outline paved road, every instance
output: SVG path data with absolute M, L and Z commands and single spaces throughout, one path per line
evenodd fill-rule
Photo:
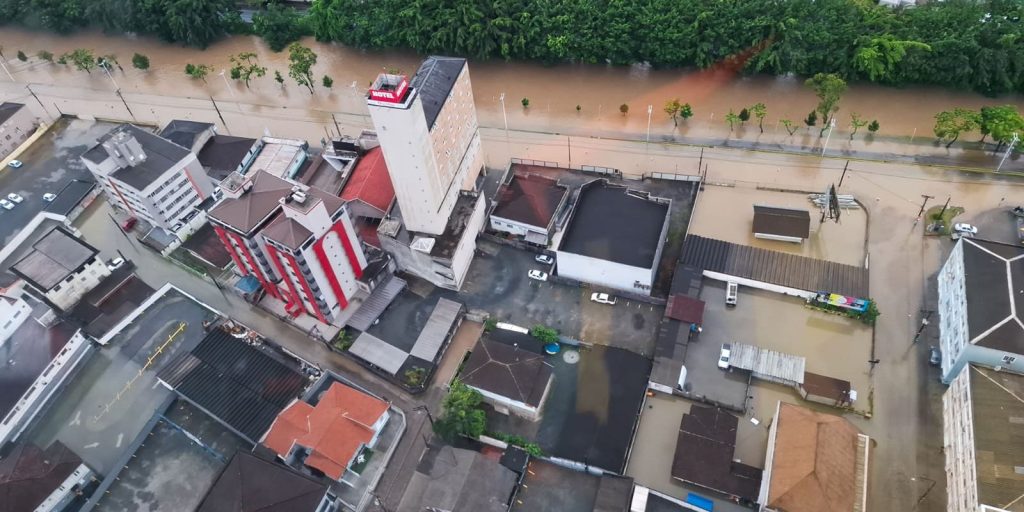
M 935 309 L 935 297 L 926 287 L 951 246 L 948 240 L 924 239 L 914 224 L 923 193 L 942 198 L 953 196 L 953 204 L 968 208 L 963 220 L 971 221 L 1005 205 L 1000 199 L 1021 196 L 1022 184 L 1013 177 L 962 172 L 917 165 L 854 161 L 845 179 L 841 192 L 855 194 L 866 204 L 869 220 L 871 288 L 882 312 L 876 331 L 876 357 L 882 361 L 874 373 L 874 418 L 853 420 L 877 441 L 871 469 L 870 508 L 880 510 L 943 510 L 945 501 L 939 393 L 943 390 L 934 371 L 926 365 L 926 350 L 935 333 L 929 332 L 924 342 L 910 346 L 922 309 Z M 696 173 L 699 165 L 707 164 L 709 181 L 741 186 L 766 186 L 817 191 L 839 181 L 845 160 L 717 148 L 704 149 L 676 144 L 649 144 L 625 141 L 517 132 L 507 138 L 502 130 L 483 129 L 488 166 L 503 167 L 511 156 L 565 163 L 608 166 L 636 174 L 651 170 Z M 157 285 L 169 279 L 201 299 L 224 305 L 223 310 L 263 331 L 303 355 L 356 376 L 403 407 L 416 403 L 357 365 L 291 332 L 290 328 L 234 299 L 222 299 L 216 289 L 176 270 L 165 260 L 154 258 L 141 265 L 143 278 Z M 235 107 L 241 112 L 223 114 L 237 135 L 260 135 L 264 126 L 272 125 L 289 135 L 318 140 L 328 125 L 327 120 L 297 109 L 281 110 L 248 109 L 245 105 Z M 109 94 L 83 90 L 80 98 L 45 97 L 44 102 L 63 101 L 87 114 L 126 118 L 126 112 Z M 212 110 L 178 98 L 161 98 L 150 107 L 154 119 L 191 118 L 219 122 Z M 131 258 L 144 259 L 133 243 L 110 237 L 117 232 L 100 222 L 98 230 L 106 230 L 107 243 L 120 248 Z M 351 133 L 368 125 L 364 117 L 338 118 L 344 132 Z M 24 96 L 24 88 L 0 87 L 0 96 Z M 395 457 L 417 459 L 404 440 Z M 390 469 L 381 488 L 402 488 L 401 480 L 392 485 Z M 411 414 L 410 430 L 415 433 L 417 416 Z M 385 496 L 386 503 L 397 504 L 397 498 Z

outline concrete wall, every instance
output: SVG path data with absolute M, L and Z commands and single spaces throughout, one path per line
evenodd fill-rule
M 550 239 L 547 229 L 543 227 L 535 226 L 499 216 L 490 215 L 490 229 L 494 231 L 508 233 L 517 236 L 525 236 L 529 232 L 537 233 L 543 235 L 548 243 Z
M 13 304 L 6 300 L 0 298 L 0 346 L 2 346 L 17 329 L 29 318 L 31 309 L 27 303 L 20 298 L 14 298 Z
M 5 158 L 33 134 L 35 130 L 35 118 L 27 106 L 23 106 L 2 124 L 0 124 L 0 160 Z
M 486 201 L 482 194 L 477 197 L 472 215 L 468 220 L 462 237 L 452 257 L 452 270 L 455 274 L 456 280 L 456 287 L 460 289 L 470 267 L 476 248 L 476 237 L 483 227 L 486 215 Z
M 556 251 L 557 257 L 557 272 L 561 276 L 583 282 L 590 283 L 640 294 L 650 295 L 650 287 L 653 283 L 654 269 L 635 267 L 563 251 Z M 637 282 L 646 286 L 645 290 L 633 285 Z
M 970 396 L 970 380 L 972 376 L 969 371 L 964 371 L 954 380 L 943 396 L 943 450 L 945 454 L 945 463 L 947 498 L 947 512 L 975 512 L 978 508 L 977 480 L 973 428 L 973 408 Z

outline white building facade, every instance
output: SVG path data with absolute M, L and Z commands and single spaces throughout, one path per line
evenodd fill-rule
M 26 105 L 12 102 L 0 103 L 0 160 L 7 157 L 34 133 L 36 120 L 34 116 Z
M 168 232 L 175 232 L 189 219 L 195 215 L 195 208 L 214 193 L 214 187 L 194 153 L 165 139 L 130 125 L 122 125 L 100 139 L 99 143 L 84 154 L 81 159 L 103 189 L 108 201 L 124 211 Z

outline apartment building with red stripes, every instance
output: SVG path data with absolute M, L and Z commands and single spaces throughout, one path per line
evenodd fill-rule
M 328 324 L 333 323 L 359 293 L 372 291 L 364 278 L 367 260 L 344 200 L 321 190 L 291 182 L 261 170 L 245 175 L 234 173 L 221 183 L 224 198 L 210 210 L 208 216 L 217 234 L 230 253 L 240 274 L 257 279 L 268 295 L 284 302 L 286 311 L 294 317 L 304 313 Z

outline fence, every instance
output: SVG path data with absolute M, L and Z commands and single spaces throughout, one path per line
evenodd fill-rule
M 677 181 L 696 182 L 701 182 L 703 178 L 698 175 L 693 175 L 657 172 L 653 172 L 651 173 L 642 175 L 646 178 Z
M 511 164 L 516 165 L 514 164 L 542 167 L 565 169 L 616 177 L 622 178 L 624 174 L 619 170 L 614 168 L 588 165 L 565 165 L 558 162 L 528 159 L 511 158 Z

